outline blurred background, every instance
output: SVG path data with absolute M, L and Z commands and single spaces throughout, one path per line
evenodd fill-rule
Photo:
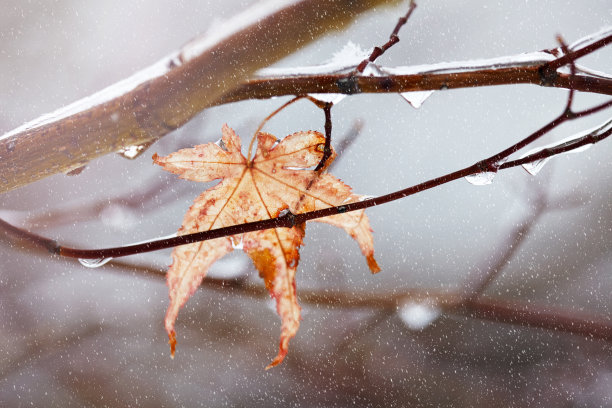
M 168 295 L 162 274 L 170 263 L 170 249 L 128 258 L 91 270 L 74 261 L 26 252 L 0 242 L 0 406 L 492 406 L 610 406 L 612 402 L 612 348 L 609 342 L 564 333 L 491 322 L 437 311 L 425 305 L 390 310 L 377 307 L 330 306 L 301 299 L 304 319 L 282 366 L 264 372 L 277 350 L 280 322 L 268 297 L 251 294 L 263 286 L 248 258 L 238 250 L 214 265 L 210 277 L 239 282 L 222 290 L 207 285 L 196 293 L 179 314 L 177 357 L 171 361 L 163 321 Z M 520 244 L 484 294 L 490 298 L 549 306 L 609 321 L 612 317 L 612 167 L 610 142 L 606 140 L 585 152 L 554 158 L 535 178 L 520 168 L 500 172 L 489 186 L 474 186 L 463 180 L 367 211 L 374 231 L 375 250 L 382 272 L 372 277 L 356 245 L 344 232 L 326 225 L 309 224 L 297 276 L 298 294 L 327 291 L 330 296 L 390 298 L 414 290 L 463 291 L 473 286 L 516 245 Z M 113 83 L 150 64 L 254 2 L 250 1 L 29 1 L 3 0 L 0 16 L 0 134 Z M 558 116 L 566 103 L 567 91 L 522 85 L 435 92 L 418 111 L 394 94 L 350 96 L 332 109 L 335 142 L 350 134 L 356 138 L 340 155 L 333 172 L 360 194 L 381 195 L 462 168 L 505 148 Z M 193 199 L 209 185 L 180 180 L 152 165 L 151 156 L 219 139 L 224 122 L 233 127 L 246 143 L 262 119 L 287 99 L 243 102 L 209 109 L 132 161 L 115 154 L 93 161 L 77 176 L 57 175 L 0 196 L 0 217 L 63 243 L 89 248 L 115 246 L 175 233 Z M 501 56 L 556 47 L 555 35 L 560 34 L 570 43 L 612 23 L 612 5 L 608 0 L 503 2 L 423 0 L 400 34 L 401 42 L 377 61 L 384 66 L 410 65 Z M 330 35 L 276 64 L 290 67 L 324 63 L 351 41 L 366 49 L 384 43 L 408 2 L 368 13 L 343 32 Z M 267 131 L 281 137 L 299 130 L 323 130 L 323 115 L 310 102 L 294 103 L 266 125 Z M 599 124 L 611 116 L 609 111 L 561 126 L 537 144 L 542 146 Z M 580 61 L 584 66 L 611 73 L 612 46 Z M 579 94 L 575 107 L 587 107 L 606 98 Z

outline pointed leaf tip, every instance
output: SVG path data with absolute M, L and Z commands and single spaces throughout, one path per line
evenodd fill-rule
M 369 255 L 367 256 L 366 257 L 368 266 L 369 266 L 370 271 L 374 274 L 375 274 L 381 271 L 381 269 L 377 263 L 373 255 Z
M 176 333 L 177 332 L 173 331 L 168 334 L 169 338 L 169 343 L 171 351 L 171 358 L 174 359 L 175 355 L 177 341 L 176 340 Z
M 283 341 L 281 341 L 280 347 L 277 355 L 272 362 L 268 364 L 265 368 L 266 371 L 272 368 L 277 366 L 282 363 L 288 352 L 288 348 L 283 346 Z

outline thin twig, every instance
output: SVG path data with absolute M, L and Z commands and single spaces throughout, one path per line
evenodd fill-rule
M 319 163 L 314 170 L 317 172 L 323 171 L 332 163 L 328 163 L 328 161 L 332 155 L 331 140 L 332 134 L 332 130 L 331 109 L 334 103 L 328 102 L 324 104 L 323 108 L 325 116 L 325 123 L 324 127 L 325 131 L 325 143 L 324 147 L 323 154 Z
M 292 104 L 306 97 L 305 96 L 299 95 L 286 102 L 263 119 L 257 128 L 252 137 L 247 151 L 247 161 L 251 162 L 252 154 L 252 150 L 258 134 L 260 133 L 263 128 L 267 123 L 267 122 L 283 110 Z
M 495 172 L 538 160 L 554 156 L 587 144 L 596 143 L 608 137 L 612 132 L 612 127 L 606 128 L 600 132 L 595 132 L 579 139 L 569 147 L 565 144 L 558 147 L 546 149 L 528 156 L 522 159 L 504 163 L 500 165 L 499 161 L 523 147 L 539 138 L 565 121 L 570 121 L 582 116 L 579 112 L 573 115 L 562 115 L 518 143 L 499 153 L 465 168 L 392 193 L 365 200 L 298 214 L 287 213 L 277 218 L 258 221 L 221 228 L 128 246 L 94 250 L 70 248 L 58 245 L 52 252 L 63 256 L 92 259 L 123 256 L 152 251 L 200 241 L 271 228 L 289 228 L 310 220 L 352 211 L 359 210 L 401 199 L 461 178 L 486 171 L 491 171 Z M 587 110 L 593 112 L 604 106 L 612 106 L 612 100 Z
M 362 74 L 369 63 L 374 63 L 378 57 L 384 54 L 386 50 L 387 50 L 400 41 L 400 39 L 398 35 L 400 30 L 406 23 L 417 6 L 414 0 L 411 0 L 407 13 L 402 17 L 398 21 L 394 29 L 390 35 L 389 39 L 386 43 L 379 47 L 375 47 L 369 57 L 370 58 L 365 59 L 357 66 L 356 71 Z

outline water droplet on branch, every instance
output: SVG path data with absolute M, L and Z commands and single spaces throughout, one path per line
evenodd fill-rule
M 529 173 L 533 176 L 537 175 L 542 169 L 546 163 L 551 159 L 549 158 L 545 158 L 543 159 L 539 159 L 532 162 L 523 164 L 522 167 Z
M 431 90 L 429 91 L 417 91 L 400 93 L 400 96 L 406 101 L 414 108 L 416 109 L 420 108 L 425 101 L 427 99 L 435 92 Z
M 522 167 L 529 173 L 534 176 L 540 172 L 544 166 L 552 157 L 563 154 L 578 153 L 588 150 L 598 140 L 612 130 L 612 118 L 601 125 L 578 133 L 553 143 L 530 150 L 520 157 L 523 158 L 539 153 L 545 150 L 550 150 L 550 156 L 536 159 L 528 163 L 523 164 Z M 554 154 L 555 149 L 562 152 Z M 564 149 L 570 149 L 566 151 L 560 151 Z M 574 148 L 571 146 L 577 146 Z
M 307 95 L 317 100 L 322 102 L 331 103 L 335 105 L 337 104 L 344 99 L 347 95 L 338 93 L 323 93 L 319 94 L 309 94 Z
M 137 158 L 149 148 L 155 141 L 152 141 L 138 145 L 134 145 L 125 147 L 116 152 L 121 156 L 127 159 L 132 160 Z
M 493 180 L 497 173 L 493 171 L 483 171 L 485 172 L 476 173 L 465 177 L 466 181 L 467 181 L 471 184 L 475 185 L 480 186 L 491 184 Z
M 372 195 L 363 195 L 359 197 L 358 201 L 363 201 L 368 200 L 374 198 L 376 198 L 376 196 Z
M 79 258 L 78 260 L 81 264 L 82 265 L 89 268 L 96 268 L 100 267 L 104 265 L 113 259 L 113 258 L 109 257 L 109 258 L 86 259 L 83 259 Z

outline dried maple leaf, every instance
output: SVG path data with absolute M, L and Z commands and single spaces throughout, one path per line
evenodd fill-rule
M 295 214 L 338 205 L 359 199 L 348 186 L 329 174 L 306 169 L 319 163 L 322 157 L 325 138 L 321 133 L 312 131 L 295 133 L 280 141 L 270 134 L 257 133 L 257 152 L 251 161 L 242 155 L 240 140 L 226 124 L 222 130 L 222 138 L 220 144 L 210 143 L 180 150 L 166 157 L 152 156 L 155 163 L 185 179 L 203 182 L 222 179 L 220 183 L 201 194 L 185 215 L 179 235 L 277 217 L 285 208 Z M 170 303 L 165 319 L 165 326 L 170 339 L 171 351 L 174 356 L 176 341 L 174 325 L 179 310 L 200 284 L 210 266 L 217 260 L 233 250 L 232 240 L 237 243 L 242 241 L 243 249 L 253 261 L 276 304 L 282 322 L 279 352 L 267 368 L 278 365 L 287 354 L 289 342 L 299 328 L 300 310 L 296 296 L 295 275 L 299 257 L 298 249 L 302 242 L 306 226 L 302 224 L 291 228 L 280 228 L 257 231 L 175 247 L 172 255 L 173 261 L 167 275 Z M 315 220 L 344 228 L 358 243 L 372 272 L 378 272 L 379 268 L 373 256 L 373 240 L 368 219 L 363 210 L 332 216 Z

